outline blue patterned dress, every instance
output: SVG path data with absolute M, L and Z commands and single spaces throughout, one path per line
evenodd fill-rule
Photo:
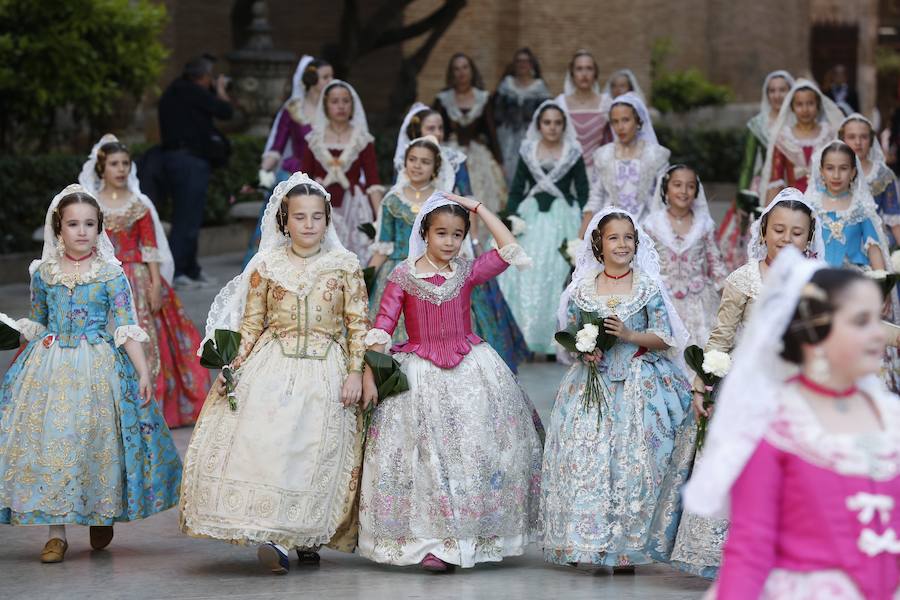
M 544 527 L 542 543 L 545 560 L 556 564 L 585 563 L 608 566 L 626 566 L 652 562 L 645 552 L 651 522 L 678 433 L 687 421 L 691 397 L 689 382 L 663 352 L 642 349 L 631 343 L 617 342 L 604 356 L 599 365 L 600 376 L 611 395 L 605 399 L 600 418 L 597 407 L 584 408 L 582 397 L 589 370 L 580 360 L 571 366 L 561 382 L 547 430 L 542 476 L 541 516 Z M 591 278 L 576 288 L 569 306 L 569 321 L 581 324 L 581 311 L 598 314 L 602 319 L 616 314 L 631 330 L 655 334 L 671 345 L 674 341 L 665 305 L 654 281 L 636 272 L 630 296 L 598 296 Z
M 525 360 L 529 353 L 523 336 L 494 278 L 487 283 L 474 287 L 471 298 L 474 332 L 491 345 L 513 372 L 517 371 L 517 365 Z M 378 312 L 382 295 L 389 277 L 395 266 L 407 258 L 409 251 L 409 239 L 416 216 L 413 207 L 396 193 L 390 193 L 382 200 L 379 233 L 374 250 L 388 256 L 387 260 L 377 269 L 374 289 L 369 292 L 370 319 L 374 319 Z M 408 339 L 402 317 L 393 335 L 393 340 L 398 343 Z
M 96 259 L 84 275 L 63 273 L 55 260 L 45 261 L 32 278 L 32 310 L 25 334 L 32 339 L 7 372 L 0 388 L 0 522 L 16 525 L 78 524 L 98 526 L 144 518 L 177 504 L 181 475 L 181 463 L 170 433 L 155 401 L 142 408 L 137 375 L 121 345 L 129 337 L 137 339 L 147 336 L 136 326 L 128 282 L 121 268 Z M 106 329 L 110 312 L 116 329 L 112 334 Z
M 892 170 L 883 163 L 877 163 L 866 178 L 869 188 L 885 226 L 885 231 L 891 248 L 899 242 L 894 237 L 891 227 L 900 225 L 900 196 L 897 179 Z

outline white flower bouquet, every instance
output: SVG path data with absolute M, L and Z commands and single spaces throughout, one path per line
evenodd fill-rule
M 596 314 L 580 311 L 580 317 L 581 327 L 574 323 L 565 329 L 556 333 L 554 339 L 567 351 L 577 354 L 585 363 L 588 369 L 588 377 L 582 397 L 584 410 L 588 410 L 595 405 L 598 411 L 598 429 L 602 420 L 604 400 L 611 395 L 597 369 L 595 356 L 597 352 L 606 352 L 614 345 L 617 339 L 614 335 L 607 333 L 603 327 L 602 320 Z
M 692 345 L 684 350 L 684 359 L 688 366 L 692 368 L 708 389 L 704 393 L 703 408 L 707 409 L 714 404 L 713 393 L 709 388 L 714 388 L 727 374 L 731 367 L 731 356 L 727 353 L 714 350 L 705 353 L 699 346 Z M 708 425 L 708 417 L 701 414 L 698 425 L 696 444 L 696 451 L 699 452 L 703 446 Z

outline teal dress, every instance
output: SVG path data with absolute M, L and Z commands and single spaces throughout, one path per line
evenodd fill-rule
M 471 296 L 473 327 L 476 334 L 491 345 L 513 372 L 517 371 L 517 366 L 528 357 L 528 350 L 521 332 L 496 282 L 493 278 L 489 282 L 474 287 Z M 376 270 L 374 289 L 369 291 L 369 303 L 370 317 L 374 322 L 390 274 L 397 265 L 409 256 L 409 239 L 416 216 L 411 205 L 392 191 L 382 201 L 378 238 L 373 247 L 373 251 L 386 255 L 388 259 Z M 408 339 L 402 316 L 393 335 L 394 342 L 399 343 Z
M 32 277 L 31 340 L 4 376 L 0 393 L 0 523 L 19 525 L 75 524 L 97 526 L 144 518 L 174 506 L 178 500 L 182 466 L 170 433 L 155 401 L 142 408 L 137 375 L 129 358 L 120 345 L 129 337 L 142 337 L 136 324 L 128 282 L 121 268 L 95 259 L 84 276 L 62 273 L 55 260 L 45 261 Z M 114 334 L 107 331 L 108 315 L 113 314 Z
M 557 330 L 555 307 L 571 270 L 570 263 L 561 256 L 559 249 L 564 242 L 577 237 L 582 215 L 582 208 L 588 199 L 589 187 L 586 171 L 579 146 L 568 147 L 559 161 L 542 164 L 537 161 L 534 142 L 525 142 L 523 146 L 507 203 L 507 211 L 525 220 L 526 230 L 516 239 L 533 262 L 532 268 L 523 271 L 509 269 L 498 277 L 500 287 L 524 336 L 529 350 L 539 354 L 555 354 L 554 335 Z
M 585 407 L 582 396 L 588 377 L 588 366 L 577 360 L 564 375 L 553 407 L 547 433 L 542 471 L 541 514 L 544 530 L 541 543 L 546 561 L 558 564 L 583 563 L 607 566 L 626 566 L 653 562 L 645 551 L 664 476 L 668 470 L 677 437 L 688 421 L 691 393 L 687 379 L 665 352 L 647 350 L 631 343 L 617 342 L 603 357 L 597 368 L 604 388 L 609 392 L 600 410 L 595 406 Z M 573 293 L 568 312 L 569 322 L 581 324 L 581 311 L 606 318 L 616 314 L 631 330 L 655 334 L 670 345 L 675 344 L 666 306 L 654 281 L 636 271 L 633 290 L 630 296 L 598 296 L 593 278 L 582 283 Z

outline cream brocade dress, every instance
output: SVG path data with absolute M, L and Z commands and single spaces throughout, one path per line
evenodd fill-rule
M 230 411 L 226 398 L 210 392 L 186 454 L 181 506 L 181 529 L 191 535 L 248 544 L 272 542 L 292 548 L 309 548 L 324 544 L 349 553 L 357 544 L 357 516 L 355 508 L 362 452 L 361 419 L 357 407 L 343 407 L 339 396 L 348 371 L 362 371 L 365 335 L 368 327 L 366 290 L 357 257 L 345 250 L 332 250 L 310 261 L 305 270 L 298 270 L 288 259 L 286 247 L 271 251 L 252 275 L 240 332 L 242 336 L 240 356 L 246 358 L 237 372 L 237 411 Z

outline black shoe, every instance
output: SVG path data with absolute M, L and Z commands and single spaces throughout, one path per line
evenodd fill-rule
M 258 547 L 258 559 L 261 566 L 272 573 L 281 575 L 286 574 L 289 570 L 289 561 L 286 553 L 273 543 L 269 542 Z
M 320 556 L 317 551 L 299 549 L 299 547 L 296 551 L 298 559 L 299 564 L 304 565 L 318 565 L 320 562 Z

